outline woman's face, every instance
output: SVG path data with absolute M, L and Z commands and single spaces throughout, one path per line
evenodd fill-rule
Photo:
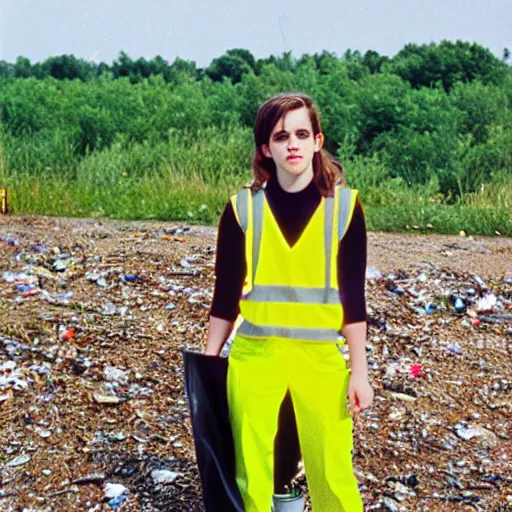
M 289 178 L 297 178 L 301 176 L 313 176 L 312 160 L 315 152 L 319 151 L 323 142 L 323 137 L 321 133 L 314 136 L 309 110 L 305 107 L 290 111 L 280 118 L 272 130 L 268 144 L 262 145 L 262 151 L 265 156 L 273 159 L 278 173 Z

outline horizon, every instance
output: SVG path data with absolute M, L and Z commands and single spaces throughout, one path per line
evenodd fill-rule
M 392 55 L 381 53 L 376 50 L 369 48 L 364 52 L 356 48 L 348 48 L 341 54 L 326 49 L 315 52 L 307 52 L 297 55 L 291 50 L 289 52 L 295 60 L 299 59 L 306 55 L 310 55 L 321 54 L 325 52 L 335 55 L 339 59 L 344 58 L 344 52 L 351 51 L 352 53 L 359 52 L 363 56 L 368 51 L 375 51 L 381 56 L 387 57 L 391 59 L 393 58 L 408 45 L 425 46 L 434 45 L 438 46 L 442 43 L 447 41 L 453 43 L 461 42 L 472 45 L 474 44 L 479 45 L 491 52 L 494 56 L 500 60 L 505 61 L 505 52 L 512 50 L 506 47 L 503 48 L 501 55 L 498 55 L 489 48 L 477 41 L 457 40 L 444 39 L 440 41 L 434 41 L 427 43 L 418 43 L 412 42 L 404 43 L 403 47 Z M 67 55 L 98 65 L 102 63 L 109 64 L 109 62 L 102 60 L 89 60 L 72 53 L 51 54 L 41 60 L 33 60 L 24 55 L 18 55 L 13 61 L 8 61 L 4 59 L 0 59 L 0 61 L 10 64 L 14 64 L 18 58 L 25 58 L 29 60 L 32 65 L 42 63 L 46 60 Z M 194 59 L 185 59 L 178 54 L 174 59 L 170 60 L 159 54 L 148 57 L 143 55 L 132 55 L 121 48 L 114 59 L 110 62 L 113 63 L 124 53 L 134 61 L 143 58 L 149 61 L 159 57 L 166 61 L 168 64 L 172 64 L 177 58 L 198 64 Z M 204 66 L 198 66 L 198 69 L 202 67 L 208 67 L 214 59 L 218 58 L 226 54 L 229 50 L 241 49 L 251 51 L 246 48 L 239 47 L 227 48 L 224 53 L 212 58 L 210 62 Z M 282 52 L 279 54 L 270 54 L 266 56 L 257 56 L 253 54 L 256 60 L 264 60 L 273 57 L 279 57 L 289 53 L 287 52 Z

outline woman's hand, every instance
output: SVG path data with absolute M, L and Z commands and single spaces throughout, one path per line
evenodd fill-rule
M 348 390 L 351 414 L 356 414 L 368 408 L 372 405 L 374 394 L 373 390 L 367 378 L 351 374 Z
M 207 341 L 205 349 L 205 354 L 211 356 L 218 356 L 220 353 L 225 342 L 233 328 L 234 322 L 225 320 L 217 317 L 210 316 Z

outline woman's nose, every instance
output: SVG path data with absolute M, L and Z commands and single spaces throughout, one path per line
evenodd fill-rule
M 291 135 L 288 142 L 288 148 L 291 150 L 298 149 L 298 140 L 295 136 Z

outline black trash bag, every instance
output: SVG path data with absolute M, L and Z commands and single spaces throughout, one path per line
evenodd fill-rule
M 227 394 L 227 376 L 228 358 L 209 356 L 184 350 L 185 387 L 189 402 L 197 460 L 202 487 L 205 512 L 244 512 L 244 506 L 235 478 L 235 462 L 233 438 L 229 420 Z

